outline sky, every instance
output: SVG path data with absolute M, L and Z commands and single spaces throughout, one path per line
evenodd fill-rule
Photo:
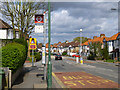
M 72 41 L 75 37 L 79 37 L 80 36 L 80 32 L 75 32 L 78 30 L 82 29 L 82 36 L 89 38 L 93 38 L 93 36 L 100 36 L 100 34 L 104 34 L 108 37 L 109 37 L 117 33 L 118 31 L 118 11 L 116 10 L 111 10 L 111 8 L 118 8 L 118 3 L 116 2 L 52 2 L 51 4 L 52 8 L 51 15 L 51 43 L 53 44 L 58 42 L 62 42 L 67 41 L 65 40 Z M 43 43 L 43 34 L 35 34 L 35 32 L 32 36 L 36 38 L 37 38 L 38 41 Z M 48 42 L 47 40 L 46 42 Z

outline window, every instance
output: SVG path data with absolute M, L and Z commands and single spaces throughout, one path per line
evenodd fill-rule
M 19 32 L 16 32 L 16 38 L 19 39 Z

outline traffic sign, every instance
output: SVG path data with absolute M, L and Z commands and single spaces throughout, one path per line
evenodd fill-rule
M 43 25 L 35 25 L 35 33 L 43 33 L 44 27 L 43 29 Z
M 35 23 L 44 23 L 44 15 L 42 14 L 39 14 L 35 15 Z
M 30 38 L 29 41 L 29 49 L 31 50 L 35 50 L 37 47 L 37 43 L 36 38 Z

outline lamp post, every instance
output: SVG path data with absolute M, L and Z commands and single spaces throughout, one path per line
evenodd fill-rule
M 82 44 L 81 46 L 82 42 L 82 29 L 80 29 L 80 47 L 79 47 L 80 59 L 81 64 L 83 64 L 83 60 L 81 52 L 82 52 Z
M 52 69 L 51 56 L 51 44 L 50 46 L 51 38 L 51 21 L 50 8 L 50 0 L 48 0 L 48 52 L 49 50 L 48 57 L 48 67 L 47 65 L 48 68 L 47 69 L 48 73 L 47 71 L 48 75 L 48 88 L 52 88 Z

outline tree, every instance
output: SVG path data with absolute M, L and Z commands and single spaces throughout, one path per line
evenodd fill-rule
M 88 39 L 89 38 L 83 37 L 82 38 L 82 43 L 86 42 Z M 80 42 L 80 38 L 82 37 L 77 37 L 73 39 L 73 41 L 77 41 Z
M 6 20 L 10 21 L 10 23 L 13 29 L 14 39 L 15 37 L 15 28 L 18 28 L 20 32 L 20 36 L 22 39 L 25 35 L 25 38 L 27 34 L 31 34 L 33 31 L 33 29 L 35 26 L 33 18 L 37 11 L 37 10 L 41 9 L 45 9 L 46 7 L 44 2 L 26 2 L 28 1 L 24 2 L 16 2 L 12 1 L 14 2 L 10 2 L 6 1 L 8 2 L 3 2 L 3 6 L 2 4 L 1 7 L 2 9 L 0 10 L 3 15 L 3 18 L 8 19 Z
M 103 49 L 103 58 L 106 60 L 110 59 L 109 58 L 108 45 L 106 41 Z
M 89 45 L 90 49 L 90 53 L 89 58 L 91 57 L 93 59 L 102 59 L 102 51 L 101 47 L 102 43 L 100 42 L 90 42 Z

